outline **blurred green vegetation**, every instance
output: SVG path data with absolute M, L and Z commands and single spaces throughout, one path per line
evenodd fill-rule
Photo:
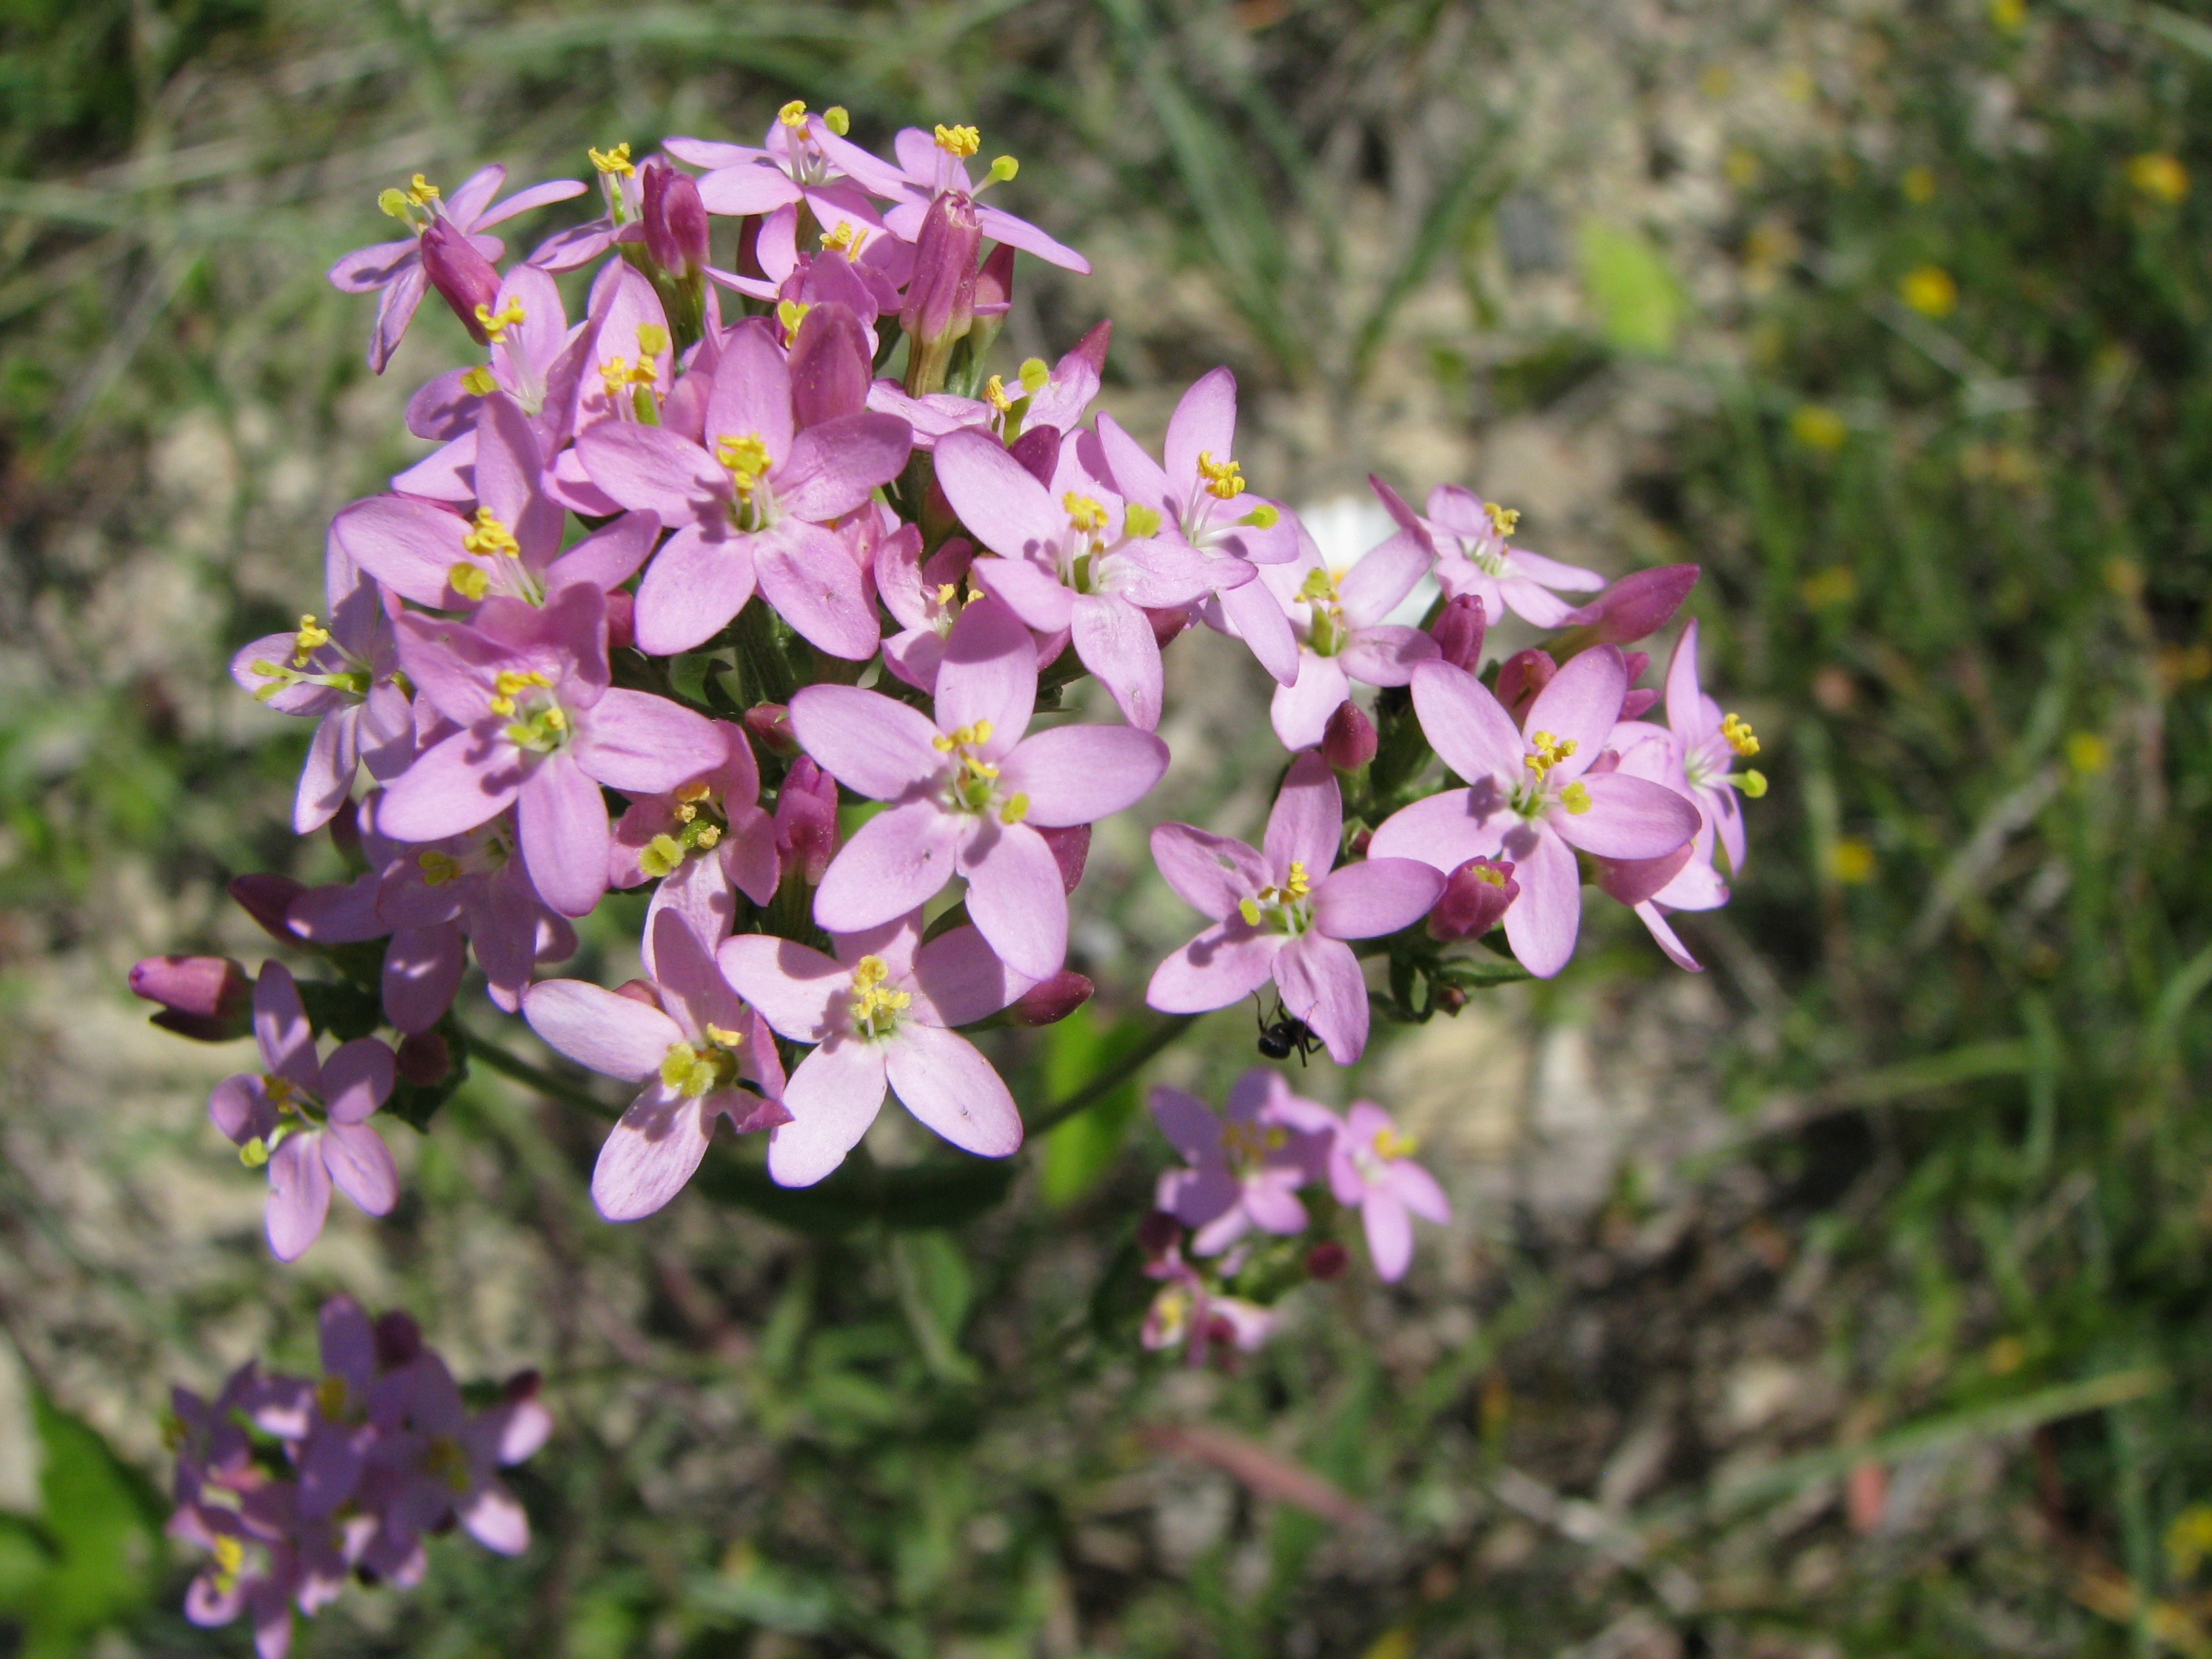
M 907 119 L 971 118 L 1024 158 L 1020 200 L 1100 259 L 1136 264 L 1110 374 L 1139 392 L 1231 358 L 1255 394 L 1341 410 L 1355 465 L 1391 466 L 1358 422 L 1423 375 L 1449 423 L 1583 422 L 1612 402 L 1646 408 L 1610 520 L 1619 562 L 1700 559 L 1707 673 L 1767 739 L 1749 870 L 1727 913 L 1685 921 L 1728 1012 L 1703 1060 L 1733 1131 L 1694 1168 L 1695 1213 L 1648 1247 L 1658 1206 L 1627 1181 L 1582 1238 L 1499 1216 L 1476 1284 L 1345 1294 L 1200 1401 L 1208 1415 L 1370 1507 L 1364 1531 L 1237 1489 L 1180 1488 L 1139 1434 L 1192 1389 L 1129 1352 L 1145 1293 L 1129 1234 L 1158 1152 L 1133 1146 L 1133 1096 L 1118 1091 L 1046 1142 L 1040 1189 L 957 1230 L 801 1237 L 750 1221 L 710 1238 L 593 1228 L 580 1199 L 596 1126 L 472 1084 L 426 1143 L 390 1249 L 412 1285 L 451 1269 L 424 1209 L 483 1202 L 554 1239 L 570 1348 L 546 1355 L 565 1431 L 518 1480 L 540 1540 L 519 1563 L 450 1547 L 411 1597 L 367 1593 L 301 1632 L 303 1654 L 2198 1654 L 2212 1650 L 2212 1296 L 2208 1296 L 2212 822 L 2212 25 L 2189 9 L 2105 2 L 1684 8 L 1679 34 L 1651 36 L 1596 0 L 1565 18 L 1437 0 L 991 0 L 637 8 L 92 3 L 14 6 L 0 23 L 0 893 L 25 921 L 9 976 L 97 934 L 102 886 L 126 855 L 177 891 L 247 866 L 305 869 L 278 813 L 300 744 L 212 714 L 222 648 L 276 616 L 269 564 L 307 580 L 325 515 L 397 459 L 396 392 L 364 385 L 365 312 L 321 283 L 329 258 L 374 234 L 373 190 L 402 171 L 573 167 L 584 142 L 750 135 L 786 96 L 847 103 L 871 141 Z M 0 1611 L 43 1656 L 114 1620 L 135 1652 L 246 1651 L 180 1624 L 181 1564 L 143 1601 L 121 1553 L 147 1543 L 131 1483 L 52 1415 L 46 1516 L 0 1534 Z M 1654 191 L 1697 167 L 1726 205 L 1675 220 L 1578 194 L 1573 148 L 1529 135 L 1619 113 L 1546 106 L 1547 54 L 1622 53 Z M 1791 1433 L 1724 1442 L 1674 1397 L 1715 1346 L 1778 1352 L 1834 1396 Z M 1610 926 L 1541 1006 L 1616 1012 L 1658 980 L 1632 931 Z M 190 535 L 156 506 L 194 479 L 161 446 L 197 411 L 246 460 Z M 1687 1419 L 1632 1500 L 1595 1507 L 1615 1438 L 1663 1395 Z M 1033 1098 L 1060 1098 L 1127 1035 L 1110 1007 L 1037 1045 Z M 247 1255 L 195 1312 L 269 1297 L 301 1360 L 316 1288 Z M 1879 1526 L 1886 1489 L 1990 1447 L 1984 1485 L 1902 1529 Z M 178 608 L 122 627 L 99 598 L 135 558 L 187 572 Z M 1106 301 L 1047 276 L 1024 293 L 1056 348 Z M 595 1273 L 647 1285 L 619 1341 L 589 1322 Z M 315 466 L 288 495 L 255 468 L 289 443 Z M 1455 332 L 1421 304 L 1441 289 L 1474 321 Z M 1579 310 L 1518 301 L 1565 281 Z M 1206 1028 L 1234 1067 L 1236 1014 Z

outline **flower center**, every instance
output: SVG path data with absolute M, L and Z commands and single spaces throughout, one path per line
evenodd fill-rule
M 1224 1122 L 1219 1141 L 1231 1164 L 1242 1174 L 1261 1168 L 1270 1153 L 1279 1151 L 1288 1143 L 1288 1131 L 1279 1126 L 1261 1126 L 1234 1119 Z
M 259 1076 L 264 1095 L 280 1121 L 267 1138 L 254 1136 L 240 1147 L 240 1163 L 249 1169 L 264 1165 L 289 1135 L 320 1127 L 327 1121 L 324 1104 L 310 1091 L 283 1074 L 269 1071 Z
M 1210 452 L 1200 452 L 1196 459 L 1196 465 L 1206 493 L 1218 500 L 1228 501 L 1243 493 L 1245 487 L 1239 464 L 1233 459 L 1216 461 Z
M 939 123 L 934 129 L 935 143 L 939 149 L 950 155 L 963 160 L 974 156 L 980 149 L 980 131 L 974 125 L 946 125 Z
M 744 1040 L 740 1032 L 709 1024 L 704 1028 L 705 1042 L 696 1045 L 684 1040 L 671 1044 L 659 1068 L 660 1079 L 665 1086 L 687 1097 L 697 1097 L 732 1085 L 738 1079 L 738 1051 Z
M 1548 774 L 1577 751 L 1578 744 L 1575 739 L 1561 739 L 1550 732 L 1539 731 L 1530 735 L 1531 750 L 1523 757 L 1527 775 L 1514 786 L 1509 804 L 1522 817 L 1534 820 L 1556 804 L 1576 816 L 1589 811 L 1591 803 L 1586 786 L 1578 779 L 1553 790 Z
M 1029 799 L 1024 792 L 1002 797 L 999 789 L 1000 768 L 981 752 L 993 735 L 993 723 L 986 718 L 933 738 L 933 747 L 953 760 L 953 769 L 942 799 L 952 809 L 977 814 L 996 810 L 1002 822 L 1010 824 L 1020 822 L 1029 810 Z M 945 598 L 945 588 L 939 588 L 939 599 Z
M 631 147 L 628 142 L 623 142 L 604 152 L 594 148 L 587 149 L 587 156 L 592 165 L 601 176 L 618 175 L 625 177 L 633 176 L 635 170 L 631 160 Z
M 1338 583 L 1342 573 L 1318 566 L 1309 572 L 1299 589 L 1299 597 L 1308 604 L 1310 615 L 1308 643 L 1317 655 L 1331 656 L 1339 653 L 1348 641 L 1350 630 L 1345 618 Z
M 266 701 L 295 684 L 313 684 L 337 690 L 356 698 L 364 697 L 373 684 L 373 673 L 361 665 L 328 673 L 305 673 L 316 650 L 333 644 L 332 635 L 313 612 L 301 616 L 289 662 L 282 664 L 258 659 L 249 665 L 251 672 L 268 683 L 253 692 L 258 700 Z M 341 646 L 336 647 L 338 656 L 350 665 L 359 662 Z
M 244 1545 L 236 1535 L 228 1533 L 219 1533 L 215 1535 L 212 1545 L 213 1566 L 212 1582 L 218 1594 L 227 1595 L 236 1587 L 243 1573 L 245 1557 Z
M 1295 936 L 1303 933 L 1310 924 L 1310 884 L 1306 865 L 1301 860 L 1291 860 L 1283 885 L 1262 887 L 1256 895 L 1238 901 L 1238 913 L 1249 927 L 1261 927 Z
M 437 210 L 431 205 L 440 198 L 441 191 L 419 172 L 414 174 L 406 189 L 388 188 L 380 192 L 377 199 L 380 211 L 407 224 L 410 229 L 418 233 L 430 223 Z
M 426 1472 L 443 1480 L 449 1488 L 457 1493 L 466 1492 L 471 1485 L 467 1458 L 458 1441 L 450 1435 L 440 1434 L 431 1437 L 423 1455 L 423 1467 Z
M 566 744 L 570 731 L 568 718 L 556 699 L 549 695 L 553 682 L 542 672 L 534 670 L 526 672 L 503 671 L 495 678 L 495 696 L 489 700 L 489 712 L 509 720 L 503 732 L 508 739 L 524 750 L 541 754 L 550 753 Z
M 678 825 L 675 830 L 655 835 L 639 855 L 640 866 L 648 877 L 664 878 L 674 872 L 691 853 L 710 851 L 718 846 L 727 827 L 726 817 L 708 784 L 701 780 L 681 787 L 675 793 L 673 813 Z
M 849 1011 L 854 1035 L 873 1040 L 888 1036 L 896 1029 L 900 1013 L 912 1004 L 911 994 L 890 985 L 888 965 L 881 956 L 866 955 L 854 967 Z

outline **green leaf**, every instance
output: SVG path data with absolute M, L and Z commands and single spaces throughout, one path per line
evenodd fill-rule
M 1602 335 L 1617 349 L 1650 356 L 1665 356 L 1674 350 L 1684 307 L 1683 293 L 1662 253 L 1643 233 L 1592 216 L 1583 221 L 1577 233 L 1577 256 L 1584 292 L 1597 313 Z
M 161 1554 L 154 1497 L 137 1475 L 117 1459 L 97 1432 L 39 1394 L 33 1401 L 43 1455 L 40 1482 L 45 1546 L 51 1554 L 42 1572 L 33 1559 L 43 1540 L 27 1528 L 0 1536 L 0 1592 L 13 1577 L 27 1620 L 21 1659 L 59 1659 L 82 1652 L 86 1637 L 131 1613 L 147 1601 L 154 1589 Z
M 803 1233 L 831 1236 L 847 1234 L 875 1223 L 899 1231 L 957 1226 L 1003 1200 L 1017 1170 L 1012 1160 L 965 1157 L 889 1170 L 854 1158 L 811 1188 L 786 1188 L 776 1185 L 763 1168 L 744 1161 L 741 1152 L 717 1146 L 694 1179 L 697 1189 L 714 1201 L 744 1208 Z
M 1043 1138 L 1042 1190 L 1048 1202 L 1059 1208 L 1074 1202 L 1102 1179 L 1120 1154 L 1136 1113 L 1138 1095 L 1133 1074 L 1126 1083 L 1049 1131 Z M 1087 1004 L 1048 1030 L 1040 1070 L 1045 1099 L 1066 1099 L 1127 1052 L 1150 1029 L 1146 1021 L 1124 1021 L 1102 1032 L 1091 1006 Z

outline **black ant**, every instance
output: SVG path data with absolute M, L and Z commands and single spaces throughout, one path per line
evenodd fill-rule
M 1255 1000 L 1255 1018 L 1260 1026 L 1256 1046 L 1261 1054 L 1272 1060 L 1286 1060 L 1295 1048 L 1303 1065 L 1310 1062 L 1312 1053 L 1322 1045 L 1319 1038 L 1304 1022 L 1289 1015 L 1277 1004 L 1277 1018 L 1270 1023 L 1261 1017 Z

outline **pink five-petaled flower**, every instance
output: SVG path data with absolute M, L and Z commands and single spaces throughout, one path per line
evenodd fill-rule
M 1692 797 L 1726 852 L 1731 871 L 1740 876 L 1747 852 L 1743 819 L 1736 798 L 1738 790 L 1755 799 L 1765 793 L 1765 779 L 1756 770 L 1733 772 L 1734 759 L 1757 755 L 1760 745 L 1750 726 L 1733 714 L 1723 714 L 1718 702 L 1701 692 L 1698 665 L 1698 623 L 1693 619 L 1686 624 L 1670 659 L 1664 690 L 1668 725 L 1680 747 L 1686 781 Z
M 678 136 L 663 140 L 667 153 L 690 164 L 708 169 L 696 182 L 700 195 L 709 213 L 738 217 L 769 215 L 780 207 L 806 202 L 818 222 L 834 230 L 849 219 L 872 223 L 876 216 L 862 190 L 847 178 L 845 170 L 826 144 L 843 149 L 824 115 L 809 113 L 802 103 L 787 104 L 770 125 L 760 148 Z
M 1416 664 L 1437 656 L 1436 641 L 1418 628 L 1387 623 L 1386 617 L 1412 590 L 1432 562 L 1422 539 L 1401 529 L 1346 568 L 1331 569 L 1310 534 L 1299 526 L 1299 556 L 1288 562 L 1261 567 L 1261 580 L 1290 615 L 1299 638 L 1296 681 L 1278 686 L 1273 696 L 1270 717 L 1279 741 L 1292 750 L 1312 747 L 1322 742 L 1330 717 L 1350 696 L 1351 680 L 1382 687 L 1406 684 Z
M 1218 1117 L 1198 1098 L 1164 1085 L 1152 1089 L 1149 1108 L 1163 1133 L 1190 1166 L 1162 1173 L 1158 1184 L 1156 1205 L 1195 1231 L 1190 1246 L 1198 1255 L 1218 1255 L 1253 1226 L 1279 1235 L 1296 1234 L 1307 1226 L 1307 1212 L 1295 1194 L 1299 1188 L 1321 1178 L 1330 1142 L 1285 1113 L 1291 1090 L 1281 1074 L 1257 1066 L 1242 1074 L 1231 1086 Z
M 1330 1186 L 1338 1202 L 1360 1209 L 1369 1249 L 1379 1277 L 1395 1282 L 1406 1273 L 1412 1255 L 1412 1214 L 1446 1225 L 1452 1217 L 1449 1200 L 1431 1173 L 1410 1160 L 1418 1146 L 1413 1137 L 1399 1133 L 1392 1118 L 1372 1101 L 1357 1100 L 1342 1121 L 1312 1103 L 1293 1102 L 1285 1114 L 1288 1121 L 1328 1132 L 1327 1165 Z
M 487 601 L 474 626 L 411 615 L 401 618 L 401 662 L 420 690 L 441 713 L 463 727 L 428 750 L 387 790 L 378 817 L 384 833 L 407 842 L 433 842 L 471 830 L 515 802 L 520 844 L 533 884 L 550 908 L 569 916 L 587 914 L 607 887 L 611 837 L 600 784 L 633 793 L 663 793 L 712 769 L 725 758 L 724 740 L 708 720 L 663 697 L 610 686 L 604 594 L 593 585 L 563 587 L 540 610 L 506 598 Z
M 726 1115 L 739 1133 L 788 1122 L 792 1115 L 779 1103 L 785 1082 L 773 1039 L 764 1024 L 742 1003 L 720 973 L 712 953 L 719 938 L 702 938 L 682 913 L 667 908 L 653 920 L 648 961 L 655 981 L 611 991 L 580 980 L 547 981 L 533 986 L 522 1004 L 525 1017 L 544 1042 L 591 1070 L 646 1085 L 610 1133 L 594 1168 L 591 1194 L 602 1215 L 613 1221 L 635 1220 L 660 1209 L 681 1190 L 702 1162 L 719 1117 Z
M 1203 1366 L 1217 1345 L 1245 1352 L 1257 1351 L 1272 1332 L 1278 1317 L 1274 1310 L 1243 1298 L 1220 1293 L 1209 1285 L 1204 1275 L 1183 1260 L 1179 1244 L 1172 1244 L 1143 1269 L 1147 1277 L 1164 1281 L 1148 1309 L 1140 1327 L 1139 1340 L 1145 1349 L 1154 1352 L 1183 1343 L 1188 1364 Z
M 1435 751 L 1468 787 L 1447 790 L 1402 809 L 1376 830 L 1370 855 L 1419 859 L 1445 872 L 1479 855 L 1510 860 L 1522 890 L 1503 918 L 1515 955 L 1528 972 L 1545 978 L 1559 973 L 1571 957 L 1580 923 L 1580 881 L 1575 848 L 1604 859 L 1664 858 L 1692 838 L 1700 820 L 1692 803 L 1659 784 L 1615 771 L 1592 770 L 1615 723 L 1627 685 L 1626 662 L 1616 647 L 1601 645 L 1580 653 L 1562 667 L 1529 707 L 1526 738 L 1490 691 L 1469 674 L 1439 662 L 1422 663 L 1413 676 L 1413 696 L 1423 731 Z
M 969 914 L 994 951 L 1030 980 L 1048 978 L 1064 963 L 1067 905 L 1058 864 L 1041 830 L 1084 826 L 1134 804 L 1164 773 L 1168 748 L 1152 734 L 1125 726 L 1066 726 L 1027 736 L 1038 680 L 1030 634 L 1012 612 L 991 599 L 969 603 L 948 636 L 936 684 L 935 720 L 876 692 L 826 684 L 801 689 L 790 703 L 791 725 L 802 746 L 827 772 L 861 794 L 892 804 L 860 829 L 828 867 L 815 900 L 815 920 L 830 933 L 851 933 L 886 923 L 932 898 L 957 873 L 967 878 Z
M 1150 1006 L 1168 1012 L 1196 1012 L 1226 1006 L 1273 978 L 1284 1007 L 1321 1037 L 1338 1064 L 1351 1064 L 1364 1051 L 1370 1020 L 1367 993 L 1357 957 L 1344 940 L 1389 934 L 1417 921 L 1431 908 L 1444 887 L 1444 875 L 1412 859 L 1377 856 L 1335 869 L 1343 823 L 1338 781 L 1323 757 L 1309 750 L 1293 761 L 1268 820 L 1263 850 L 1186 824 L 1165 823 L 1152 831 L 1152 848 L 1163 876 L 1179 895 L 1215 923 L 1158 965 L 1146 993 Z
M 982 1053 L 951 1028 L 986 1017 L 1010 1005 L 1032 981 L 1008 969 L 974 927 L 957 927 L 922 945 L 920 910 L 878 928 L 833 935 L 836 959 L 795 943 L 764 935 L 742 935 L 725 941 L 717 955 L 726 979 L 776 1031 L 793 1041 L 818 1044 L 793 1071 L 782 1098 L 793 1121 L 771 1133 L 767 1165 L 774 1180 L 786 1186 L 809 1186 L 834 1171 L 878 1115 L 887 1085 L 915 1117 L 955 1146 L 985 1157 L 1007 1157 L 1022 1144 L 1023 1123 L 1007 1088 Z
M 834 135 L 817 131 L 813 137 L 833 161 L 871 192 L 895 202 L 884 216 L 889 228 L 903 240 L 916 240 L 930 204 L 945 192 L 975 197 L 994 183 L 1015 175 L 1012 157 L 995 159 L 982 185 L 975 185 L 966 163 L 980 149 L 980 136 L 975 127 L 937 125 L 933 135 L 917 128 L 901 129 L 893 140 L 896 167 Z M 1060 267 L 1085 276 L 1091 270 L 1088 260 L 1030 223 L 1001 210 L 976 202 L 975 210 L 983 237 L 1022 249 Z
M 478 1412 L 469 1413 L 448 1368 L 437 1352 L 425 1346 L 404 1367 L 398 1422 L 379 1437 L 364 1484 L 380 1497 L 384 1541 L 410 1546 L 419 1534 L 438 1532 L 457 1521 L 478 1543 L 501 1554 L 518 1555 L 528 1547 L 530 1531 L 527 1512 L 497 1476 L 497 1468 L 524 1461 L 542 1445 L 553 1428 L 551 1416 L 535 1398 L 534 1379 L 526 1375 L 501 1401 Z
M 1214 580 L 1249 581 L 1250 567 L 1239 561 L 1208 560 L 1181 544 L 1158 538 L 1162 516 L 1148 507 L 1124 506 L 1077 457 L 1091 441 L 1060 446 L 1049 488 L 988 433 L 971 429 L 948 434 L 935 447 L 936 478 L 963 523 L 1000 558 L 976 561 L 971 578 L 1042 634 L 1070 630 L 1076 655 L 1110 692 L 1129 724 L 1148 732 L 1158 726 L 1164 697 L 1164 670 L 1158 641 L 1145 611 L 1183 606 L 1207 594 Z M 1211 568 L 1234 563 L 1234 573 Z
M 607 421 L 585 428 L 576 447 L 593 483 L 624 506 L 653 512 L 676 532 L 656 554 L 637 591 L 636 643 L 650 655 L 667 655 L 690 649 L 714 635 L 741 610 L 756 586 L 793 629 L 828 653 L 854 661 L 872 656 L 880 639 L 875 612 L 852 554 L 824 525 L 866 503 L 873 489 L 896 476 L 911 447 L 905 422 L 874 412 L 843 416 L 795 432 L 789 368 L 770 323 L 749 319 L 725 336 L 708 392 L 702 444 L 663 427 Z
M 396 1077 L 392 1051 L 371 1036 L 339 1045 L 325 1060 L 317 1058 L 313 1033 L 291 975 L 280 963 L 264 962 L 254 994 L 254 1031 L 267 1070 L 226 1077 L 211 1093 L 208 1107 L 216 1127 L 239 1146 L 248 1167 L 267 1164 L 270 1189 L 266 1208 L 266 1232 L 279 1260 L 295 1261 L 316 1240 L 324 1226 L 333 1182 L 368 1214 L 387 1215 L 397 1200 L 397 1175 L 390 1153 L 375 1128 L 365 1122 L 390 1094 Z
M 409 225 L 410 234 L 398 240 L 364 247 L 343 256 L 330 269 L 329 280 L 344 293 L 383 292 L 368 349 L 369 367 L 380 374 L 400 341 L 428 286 L 421 255 L 421 234 L 434 219 L 446 219 L 486 259 L 497 258 L 503 249 L 498 238 L 477 234 L 532 209 L 583 193 L 586 186 L 577 180 L 552 180 L 519 191 L 495 207 L 491 202 L 505 177 L 505 167 L 494 164 L 471 175 L 447 198 L 418 173 L 405 191 L 386 190 L 378 198 L 383 211 Z
M 1488 626 L 1499 625 L 1507 610 L 1540 628 L 1557 628 L 1574 608 L 1554 592 L 1595 592 L 1606 585 L 1601 574 L 1510 546 L 1507 543 L 1519 516 L 1457 485 L 1439 485 L 1428 497 L 1426 526 L 1439 555 L 1434 573 L 1447 596 L 1470 594 L 1480 599 Z
M 751 745 L 742 726 L 719 720 L 713 723 L 726 746 L 723 762 L 670 792 L 635 800 L 616 825 L 610 873 L 611 886 L 624 890 L 658 878 L 642 931 L 652 937 L 657 915 L 672 906 L 690 917 L 696 933 L 718 939 L 730 931 L 733 915 L 732 888 L 763 906 L 774 897 L 779 881 L 777 836 L 773 818 L 758 805 L 759 775 Z

